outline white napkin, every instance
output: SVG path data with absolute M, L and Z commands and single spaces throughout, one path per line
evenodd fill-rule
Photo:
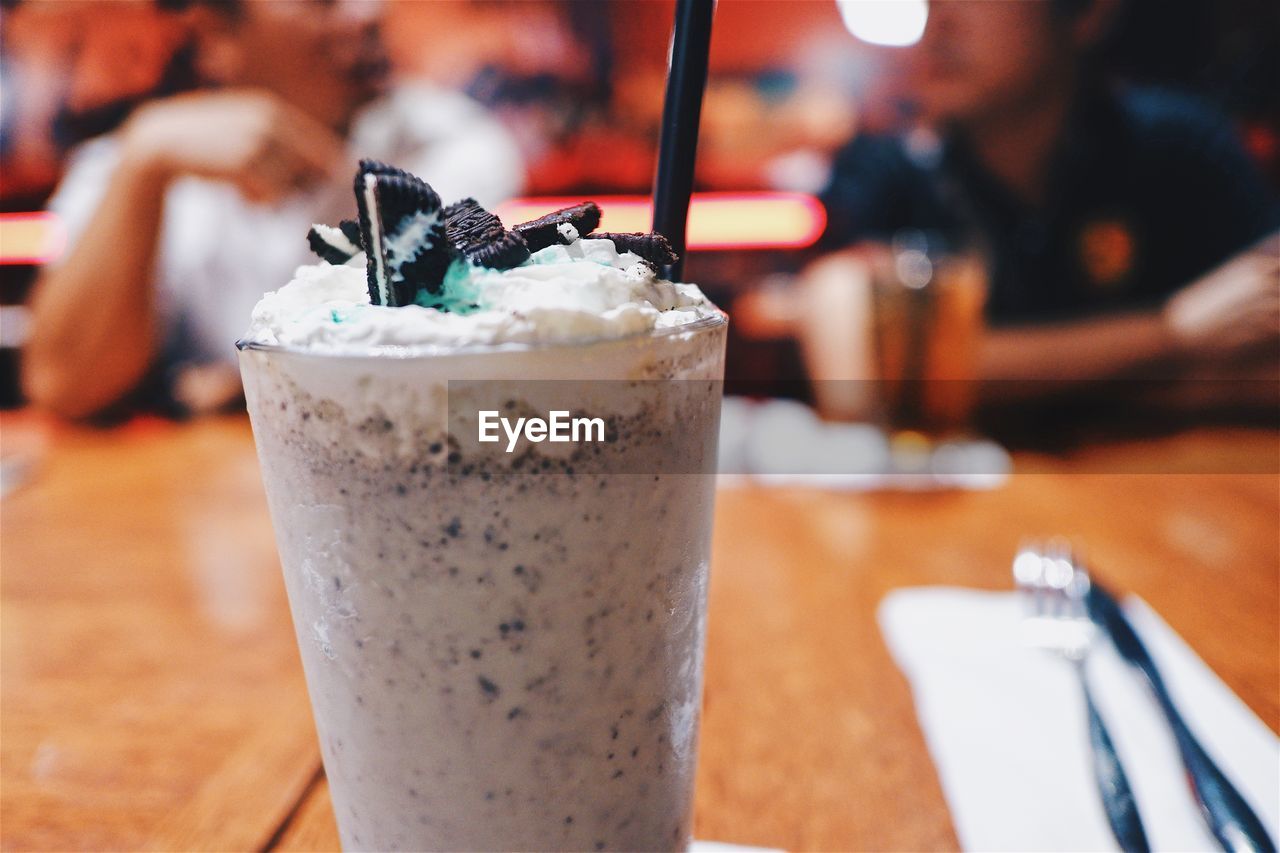
M 911 684 L 917 712 L 963 847 L 972 850 L 1116 850 L 1091 770 L 1082 692 L 1070 665 L 1047 653 L 1022 646 L 1018 627 L 1022 611 L 1014 593 L 995 593 L 937 587 L 896 590 L 880 603 L 879 619 L 888 647 Z M 1166 623 L 1140 599 L 1129 598 L 1124 609 L 1160 669 L 1174 701 L 1202 745 L 1264 821 L 1274 839 L 1280 838 L 1280 742 L 1265 724 L 1225 686 Z M 1150 844 L 1156 850 L 1215 850 L 1218 846 L 1202 823 L 1187 785 L 1173 738 L 1141 678 L 1103 641 L 1088 662 L 1090 683 L 1132 787 Z

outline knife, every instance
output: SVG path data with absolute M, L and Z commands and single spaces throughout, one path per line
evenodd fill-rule
M 1228 853 L 1275 853 L 1276 848 L 1261 821 L 1241 795 L 1203 749 L 1175 707 L 1155 663 L 1113 596 L 1094 580 L 1087 594 L 1087 603 L 1090 616 L 1106 633 L 1121 656 L 1144 675 L 1174 735 L 1187 775 L 1187 781 L 1211 832 Z

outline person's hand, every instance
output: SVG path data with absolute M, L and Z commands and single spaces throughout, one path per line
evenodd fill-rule
M 1280 343 L 1280 235 L 1275 235 L 1254 248 L 1236 257 L 1180 291 L 1169 300 L 1163 312 L 1163 318 L 1178 350 L 1191 358 L 1223 359 L 1245 354 L 1260 347 Z
M 272 201 L 328 178 L 341 163 L 344 152 L 341 140 L 333 131 L 275 95 L 257 90 L 187 94 L 154 101 L 137 110 L 123 128 L 124 154 L 168 177 L 191 175 L 230 182 L 239 188 L 243 195 L 252 201 Z

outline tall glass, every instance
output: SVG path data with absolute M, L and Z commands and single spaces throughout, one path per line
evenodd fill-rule
M 871 275 L 871 341 L 874 351 L 881 421 L 891 435 L 910 433 L 942 440 L 966 432 L 976 395 L 976 364 L 983 326 L 983 310 L 986 294 L 985 266 L 977 252 L 964 249 L 934 233 L 905 230 L 896 234 L 889 255 L 878 257 Z
M 284 575 L 343 846 L 349 849 L 407 850 L 602 849 L 682 849 L 689 843 L 700 696 L 715 451 L 727 321 L 720 315 L 676 329 L 588 344 L 475 347 L 403 355 L 324 355 L 250 344 L 241 348 L 241 368 Z M 479 444 L 471 432 L 484 405 L 505 413 L 541 411 L 568 396 L 574 413 L 598 417 L 609 426 L 604 445 L 527 443 L 508 453 L 505 442 Z

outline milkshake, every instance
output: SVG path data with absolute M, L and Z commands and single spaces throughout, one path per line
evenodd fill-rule
M 593 239 L 579 214 L 562 216 L 553 232 L 498 228 L 477 242 L 454 232 L 449 209 L 442 210 L 430 262 L 406 245 L 400 225 L 431 235 L 431 212 L 376 211 L 372 192 L 361 210 L 363 233 L 296 278 L 260 303 L 240 352 L 245 388 L 294 621 L 343 845 L 348 849 L 529 849 L 616 850 L 683 849 L 690 839 L 715 451 L 726 320 L 693 286 L 662 281 L 644 257 L 626 249 L 634 234 Z M 555 443 L 530 432 L 486 444 L 477 424 L 487 410 L 513 422 L 561 411 L 603 425 L 599 435 Z M 427 270 L 427 285 L 394 278 L 407 262 Z

